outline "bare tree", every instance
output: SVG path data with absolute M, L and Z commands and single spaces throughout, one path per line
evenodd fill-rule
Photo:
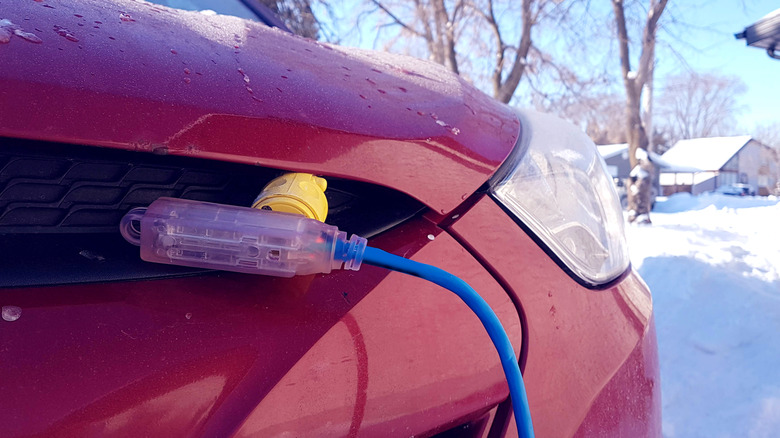
M 515 93 L 529 65 L 529 55 L 532 49 L 532 30 L 542 19 L 566 12 L 559 0 L 522 0 L 516 3 L 491 0 L 365 0 L 374 10 L 381 13 L 384 21 L 378 28 L 383 29 L 394 27 L 400 31 L 400 35 L 423 42 L 428 58 L 461 75 L 464 63 L 473 68 L 466 76 L 478 76 L 474 69 L 489 66 L 488 78 L 493 97 L 507 104 Z M 465 53 L 459 53 L 458 49 L 461 45 L 467 49 Z M 397 38 L 391 40 L 391 44 L 399 42 Z M 410 43 L 408 38 L 403 42 Z
M 706 73 L 691 72 L 667 77 L 663 90 L 660 94 L 656 108 L 656 114 L 672 140 L 706 137 L 731 134 L 736 124 L 736 116 L 741 109 L 736 99 L 746 91 L 746 87 L 740 78 Z
M 534 94 L 534 106 L 541 111 L 553 113 L 562 118 L 569 121 L 583 129 L 596 144 L 627 143 L 626 131 L 622 121 L 625 103 L 623 97 L 615 93 L 603 92 L 597 92 L 591 93 L 586 90 L 578 88 L 551 98 L 547 95 L 541 96 L 538 92 Z
M 755 127 L 753 131 L 753 137 L 762 143 L 773 148 L 779 152 L 780 152 L 780 121 L 771 122 L 762 124 Z
M 369 0 L 373 5 L 380 10 L 390 19 L 390 23 L 400 27 L 403 34 L 421 39 L 425 42 L 430 59 L 445 66 L 454 72 L 459 74 L 459 67 L 455 49 L 456 39 L 456 24 L 460 24 L 466 17 L 467 9 L 464 1 L 459 1 L 454 4 L 445 4 L 445 0 L 432 0 L 427 2 L 415 1 L 401 1 Z
M 293 33 L 309 38 L 317 39 L 320 31 L 320 24 L 312 10 L 312 0 L 260 0 L 261 3 L 273 11 Z
M 632 170 L 628 183 L 629 213 L 629 221 L 650 222 L 649 214 L 651 206 L 651 193 L 655 169 L 648 157 L 649 142 L 645 124 L 642 118 L 641 105 L 642 93 L 646 85 L 652 86 L 652 70 L 655 58 L 656 35 L 660 18 L 666 6 L 668 0 L 650 0 L 640 43 L 640 55 L 635 71 L 631 67 L 630 44 L 626 22 L 625 8 L 623 0 L 612 0 L 616 29 L 622 78 L 626 94 L 625 114 L 626 130 L 629 146 L 629 157 Z

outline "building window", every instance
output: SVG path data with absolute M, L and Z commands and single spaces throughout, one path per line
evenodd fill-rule
M 717 186 L 723 186 L 733 184 L 737 182 L 737 174 L 730 172 L 721 172 L 718 176 L 717 182 Z

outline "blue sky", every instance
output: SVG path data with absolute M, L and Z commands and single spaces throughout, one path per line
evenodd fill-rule
M 689 4 L 675 6 L 671 11 L 677 15 L 679 19 L 691 25 L 686 33 L 682 30 L 675 32 L 686 43 L 676 45 L 692 69 L 699 71 L 710 71 L 740 77 L 747 86 L 747 91 L 740 101 L 746 107 L 739 119 L 741 127 L 748 131 L 755 124 L 780 120 L 780 112 L 778 108 L 780 101 L 780 61 L 769 58 L 764 50 L 747 47 L 744 40 L 736 40 L 733 34 L 739 32 L 765 15 L 780 7 L 778 1 L 760 0 L 755 1 L 723 0 L 707 2 L 677 2 Z M 671 70 L 679 66 L 679 61 L 661 49 L 659 54 L 657 71 Z M 668 40 L 670 35 L 660 36 Z

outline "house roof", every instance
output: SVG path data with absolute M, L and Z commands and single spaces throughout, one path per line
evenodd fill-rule
M 751 140 L 752 136 L 735 136 L 731 137 L 716 137 L 681 140 L 660 157 L 669 167 L 668 172 L 690 172 L 695 170 L 704 171 L 715 171 L 720 169 Z
M 622 143 L 618 144 L 598 145 L 597 147 L 600 154 L 604 160 L 611 158 L 623 152 L 628 150 L 628 143 Z

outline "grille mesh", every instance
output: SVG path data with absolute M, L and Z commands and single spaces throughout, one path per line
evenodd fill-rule
M 118 232 L 119 219 L 131 208 L 148 205 L 159 197 L 168 196 L 238 205 L 250 205 L 263 186 L 283 171 L 263 167 L 183 157 L 157 155 L 100 148 L 0 138 L 0 244 L 1 288 L 22 287 L 167 278 L 185 275 L 202 275 L 203 270 L 142 262 L 138 256 L 138 248 L 125 242 Z M 370 237 L 412 217 L 423 209 L 423 205 L 405 195 L 383 187 L 347 180 L 328 178 L 329 223 L 344 231 Z
M 266 183 L 281 173 L 279 169 L 185 157 L 156 155 L 148 153 L 12 139 L 0 138 L 0 234 L 39 233 L 115 233 L 122 216 L 133 207 L 146 206 L 161 197 L 172 197 L 227 204 L 249 206 Z M 338 226 L 342 230 L 368 237 L 387 229 L 413 216 L 423 209 L 422 204 L 405 195 L 383 187 L 329 177 L 329 186 L 326 194 L 329 204 L 328 223 Z
M 122 216 L 133 207 L 148 205 L 159 197 L 172 197 L 240 205 L 248 205 L 275 171 L 247 166 L 175 157 L 165 157 L 148 154 L 72 146 L 51 147 L 20 141 L 2 140 L 0 150 L 0 232 L 101 232 L 114 231 Z

